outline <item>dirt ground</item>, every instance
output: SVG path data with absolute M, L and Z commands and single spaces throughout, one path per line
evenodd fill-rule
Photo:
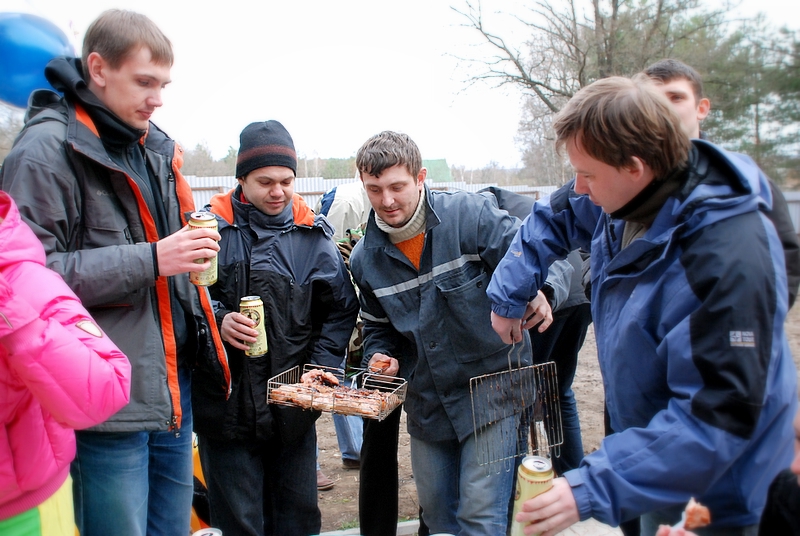
M 319 438 L 320 462 L 323 471 L 337 483 L 332 490 L 319 492 L 319 502 L 322 513 L 322 532 L 358 527 L 358 471 L 343 469 L 332 420 L 330 414 L 323 414 L 317 424 Z M 573 387 L 578 403 L 584 449 L 587 454 L 598 448 L 603 437 L 603 389 L 597 361 L 593 330 L 591 328 L 579 357 L 579 363 Z M 418 517 L 418 506 L 409 453 L 409 438 L 406 432 L 404 413 L 401 424 L 399 458 L 401 488 L 400 489 L 399 511 L 400 521 Z M 789 314 L 785 326 L 794 360 L 800 370 L 800 306 L 796 306 Z

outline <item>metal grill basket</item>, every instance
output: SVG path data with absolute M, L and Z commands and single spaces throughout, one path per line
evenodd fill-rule
M 509 370 L 470 378 L 470 390 L 478 461 L 480 465 L 508 462 L 525 455 L 549 456 L 560 456 L 560 446 L 563 442 L 556 367 L 554 362 L 515 368 L 511 367 L 511 352 L 509 352 Z
M 344 369 L 306 364 L 302 368 L 297 366 L 273 377 L 268 382 L 267 399 L 268 403 L 345 415 L 354 415 L 373 419 L 382 420 L 405 401 L 407 382 L 401 378 L 371 373 L 363 373 L 363 384 L 360 389 L 355 386 L 356 378 L 346 378 Z M 321 389 L 311 385 L 300 384 L 301 375 L 314 369 L 318 369 L 331 374 L 337 378 L 340 386 L 350 386 L 345 389 L 336 388 L 328 389 Z

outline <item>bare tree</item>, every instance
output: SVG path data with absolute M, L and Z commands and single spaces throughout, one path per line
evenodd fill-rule
M 527 12 L 520 14 L 493 13 L 516 23 L 524 30 L 525 40 L 513 43 L 506 25 L 503 36 L 497 28 L 496 19 L 484 17 L 480 0 L 466 0 L 462 8 L 451 8 L 463 17 L 463 26 L 476 32 L 484 54 L 457 58 L 473 69 L 465 84 L 487 83 L 496 87 L 511 85 L 525 94 L 517 140 L 523 151 L 523 180 L 537 184 L 561 184 L 569 178 L 569 169 L 562 155 L 556 153 L 553 146 L 552 118 L 579 89 L 601 78 L 618 75 L 631 76 L 655 61 L 668 57 L 684 57 L 702 73 L 707 73 L 730 57 L 731 51 L 741 40 L 740 36 L 728 36 L 727 3 L 720 9 L 705 9 L 699 0 L 531 0 Z
M 572 176 L 571 169 L 564 154 L 555 150 L 555 136 L 552 126 L 554 116 L 541 101 L 530 98 L 525 103 L 522 111 L 523 115 L 518 132 L 517 142 L 523 149 L 522 159 L 524 166 L 520 173 L 523 182 L 532 185 L 564 185 Z M 564 104 L 559 101 L 559 106 Z
M 483 81 L 499 86 L 510 84 L 520 89 L 529 96 L 540 100 L 552 114 L 579 89 L 600 78 L 616 75 L 632 75 L 654 61 L 670 56 L 675 47 L 696 37 L 711 29 L 722 28 L 725 24 L 726 6 L 716 10 L 707 10 L 700 7 L 700 0 L 567 0 L 561 1 L 533 0 L 526 16 L 507 15 L 527 28 L 530 37 L 519 46 L 509 42 L 485 23 L 480 0 L 466 0 L 464 9 L 452 8 L 465 19 L 464 27 L 476 30 L 489 51 L 488 58 L 458 57 L 463 61 L 479 66 L 481 71 L 469 78 L 468 83 Z
M 199 143 L 193 149 L 184 151 L 184 163 L 182 169 L 183 175 L 210 176 L 231 176 L 235 174 L 236 154 L 236 150 L 231 147 L 226 156 L 219 160 L 214 159 L 206 143 Z

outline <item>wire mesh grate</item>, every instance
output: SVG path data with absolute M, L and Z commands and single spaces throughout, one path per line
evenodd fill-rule
M 526 455 L 534 455 L 546 457 L 560 456 L 560 446 L 563 442 L 556 366 L 555 362 L 512 368 L 511 350 L 509 354 L 509 370 L 473 377 L 470 381 L 470 391 L 478 461 L 481 466 L 505 462 L 502 467 L 508 467 L 510 462 Z

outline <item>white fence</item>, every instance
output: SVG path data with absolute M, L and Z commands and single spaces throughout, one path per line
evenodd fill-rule
M 237 185 L 236 178 L 231 176 L 207 177 L 187 176 L 186 178 L 191 188 L 196 208 L 200 209 L 208 204 L 212 196 L 221 193 L 225 193 Z M 314 207 L 321 196 L 336 185 L 354 182 L 354 178 L 336 179 L 324 179 L 320 177 L 312 178 L 296 178 L 295 192 L 302 195 L 308 205 Z M 498 186 L 494 183 L 441 182 L 441 183 L 427 182 L 430 188 L 436 190 L 456 190 L 477 191 L 490 186 Z M 558 186 L 539 186 L 515 185 L 502 188 L 526 195 L 530 195 L 538 199 L 555 191 Z
M 191 187 L 195 204 L 198 209 L 207 205 L 213 195 L 226 192 L 238 184 L 234 176 L 208 177 L 186 176 Z M 309 206 L 314 207 L 321 196 L 335 186 L 342 184 L 353 182 L 354 178 L 334 179 L 324 179 L 320 177 L 296 179 L 295 191 L 304 197 Z M 430 188 L 436 190 L 456 190 L 477 191 L 490 186 L 497 186 L 497 183 L 469 183 L 456 181 L 436 183 L 428 182 Z M 526 195 L 530 195 L 537 199 L 546 196 L 556 190 L 559 186 L 541 186 L 513 185 L 502 188 Z M 783 192 L 788 204 L 790 216 L 796 232 L 800 235 L 800 192 Z

